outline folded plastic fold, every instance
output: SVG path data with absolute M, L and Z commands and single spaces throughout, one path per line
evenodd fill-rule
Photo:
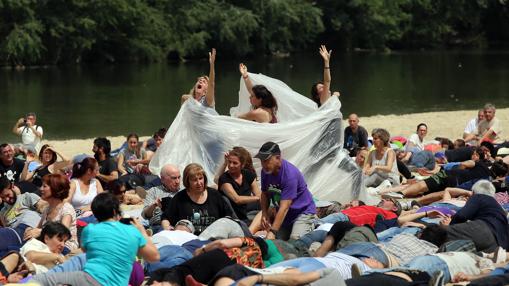
M 212 179 L 218 167 L 223 163 L 224 153 L 235 146 L 243 146 L 254 156 L 263 143 L 270 141 L 278 143 L 282 151 L 282 157 L 297 166 L 305 176 L 309 189 L 317 199 L 345 202 L 358 197 L 363 185 L 361 171 L 342 148 L 343 140 L 342 115 L 340 111 L 341 102 L 334 96 L 318 109 L 312 100 L 294 91 L 281 81 L 259 74 L 249 74 L 254 85 L 263 84 L 272 92 L 278 103 L 277 124 L 261 123 L 253 122 L 237 118 L 238 115 L 250 110 L 249 95 L 242 80 L 240 82 L 239 105 L 230 109 L 231 116 L 220 115 L 213 109 L 201 106 L 196 100 L 188 100 L 181 108 L 170 127 L 162 144 L 157 151 L 150 164 L 150 170 L 157 175 L 164 164 L 176 164 L 182 172 L 186 165 L 193 162 L 201 164 L 207 173 L 209 186 L 213 184 Z M 261 166 L 258 159 L 254 159 L 255 168 L 260 172 Z

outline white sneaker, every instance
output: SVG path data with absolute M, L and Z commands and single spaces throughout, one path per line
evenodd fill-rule
M 387 179 L 383 181 L 382 181 L 378 187 L 377 188 L 381 190 L 384 189 L 391 187 L 392 187 L 392 186 L 391 182 Z
M 380 190 L 374 187 L 367 187 L 366 190 L 367 194 L 375 196 L 380 195 Z

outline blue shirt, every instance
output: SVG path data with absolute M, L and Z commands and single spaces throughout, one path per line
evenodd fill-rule
M 108 221 L 95 224 L 90 224 L 82 231 L 82 245 L 86 252 L 87 261 L 83 270 L 93 277 L 99 284 L 107 286 L 128 285 L 133 263 L 139 248 L 145 246 L 146 240 L 142 235 L 134 226 L 125 224 L 115 221 Z

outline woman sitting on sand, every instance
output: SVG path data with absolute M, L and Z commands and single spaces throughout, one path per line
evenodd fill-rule
M 256 173 L 253 166 L 252 159 L 248 151 L 242 147 L 235 147 L 225 154 L 225 162 L 222 167 L 223 172 L 220 176 L 218 182 L 218 189 L 230 202 L 236 215 L 239 219 L 244 221 L 248 219 L 247 214 L 248 210 L 260 210 L 260 197 L 261 193 L 256 180 Z M 226 167 L 228 167 L 228 171 L 224 171 Z
M 73 167 L 73 174 L 71 180 L 69 195 L 66 201 L 71 203 L 76 210 L 78 215 L 85 211 L 90 211 L 90 206 L 96 195 L 103 192 L 102 186 L 96 178 L 99 168 L 97 161 L 93 158 L 87 157 L 80 163 L 75 164 Z
M 387 180 L 393 185 L 399 185 L 399 175 L 397 167 L 395 152 L 391 149 L 389 144 L 390 136 L 389 132 L 385 129 L 377 128 L 372 131 L 373 144 L 376 149 L 370 152 L 367 162 L 365 163 L 363 171 L 366 176 L 365 181 L 365 187 L 377 187 L 382 181 Z
M 52 174 L 56 174 L 69 165 L 70 161 L 46 143 L 42 147 L 39 153 L 39 159 L 42 164 L 31 172 L 28 169 L 29 163 L 28 159 L 21 174 L 21 181 L 27 181 L 32 183 L 35 187 L 40 188 L 42 185 L 42 179 L 45 175 Z M 62 161 L 57 161 L 58 157 L 60 157 Z
M 195 84 L 188 94 L 182 95 L 181 100 L 181 104 L 182 104 L 191 97 L 201 103 L 203 106 L 208 107 L 214 108 L 215 104 L 215 73 L 214 66 L 216 53 L 216 49 L 212 49 L 209 53 L 209 61 L 210 67 L 209 76 L 204 75 L 199 77 L 198 78 Z
M 324 45 L 321 45 L 319 52 L 322 57 L 324 62 L 323 81 L 319 81 L 312 85 L 311 90 L 311 98 L 319 107 L 325 103 L 331 96 L 330 88 L 331 80 L 330 67 L 330 63 L 329 65 L 332 50 L 328 51 Z M 334 92 L 333 96 L 339 96 L 339 92 Z
M 70 230 L 71 235 L 65 245 L 68 250 L 74 250 L 79 248 L 78 243 L 76 221 L 76 214 L 72 205 L 64 201 L 69 195 L 70 184 L 66 176 L 59 174 L 51 174 L 43 177 L 43 183 L 41 189 L 41 199 L 45 200 L 48 204 L 42 212 L 41 219 L 37 228 L 32 229 L 25 231 L 25 240 L 39 236 L 43 227 L 49 222 L 58 222 L 62 224 Z
M 427 126 L 425 123 L 421 123 L 417 125 L 416 133 L 412 134 L 408 139 L 406 146 L 406 149 L 410 151 L 416 150 L 420 151 L 424 150 L 424 138 L 427 134 Z
M 277 119 L 276 114 L 278 108 L 276 100 L 272 94 L 265 86 L 261 85 L 255 85 L 254 87 L 249 77 L 247 68 L 242 62 L 239 66 L 239 70 L 245 83 L 247 89 L 250 94 L 250 102 L 252 106 L 252 110 L 244 114 L 239 115 L 239 118 L 254 121 L 261 123 L 277 123 Z
M 145 149 L 141 148 L 139 142 L 139 138 L 137 134 L 132 133 L 127 136 L 127 147 L 120 152 L 118 156 L 118 160 L 117 164 L 118 170 L 121 176 L 137 173 L 142 173 L 142 172 L 148 164 L 151 161 L 147 159 L 147 154 Z

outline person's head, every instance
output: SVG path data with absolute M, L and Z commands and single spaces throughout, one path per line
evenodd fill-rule
M 181 178 L 180 171 L 177 166 L 171 165 L 172 164 L 168 164 L 163 166 L 160 172 L 160 176 L 162 184 L 171 192 L 175 192 L 179 191 L 180 187 L 180 182 Z
M 477 117 L 478 122 L 482 121 L 484 118 L 484 109 L 480 109 L 478 112 Z
M 319 82 L 314 83 L 311 88 L 311 98 L 318 106 L 319 108 L 321 105 L 320 96 L 324 91 L 324 85 L 322 81 L 317 81 Z
M 127 189 L 126 186 L 125 182 L 123 182 L 117 179 L 114 180 L 108 183 L 107 187 L 108 191 L 116 197 L 119 202 L 121 202 L 124 200 L 124 196 Z
M 480 147 L 475 147 L 471 156 L 471 160 L 476 161 L 483 161 L 485 159 L 485 155 L 484 150 Z
M 175 230 L 179 230 L 188 232 L 193 233 L 195 232 L 195 228 L 191 221 L 190 221 L 186 219 L 181 219 L 183 220 L 179 220 L 175 225 Z
M 364 201 L 360 200 L 353 200 L 351 201 L 347 204 L 344 205 L 344 209 L 350 208 L 353 207 L 363 206 L 366 205 Z
M 454 149 L 461 148 L 461 147 L 465 147 L 466 145 L 466 144 L 465 140 L 461 139 L 456 139 L 454 142 Z
M 255 85 L 252 89 L 252 94 L 250 97 L 250 101 L 251 103 L 255 108 L 262 107 L 268 108 L 277 111 L 278 108 L 276 99 L 275 98 L 272 94 L 265 86 L 261 85 Z
M 230 152 L 234 152 L 239 159 L 243 169 L 245 169 L 249 170 L 255 174 L 256 176 L 256 171 L 253 165 L 253 161 L 251 155 L 248 150 L 243 147 L 238 146 L 234 146 Z
M 44 165 L 50 165 L 57 161 L 57 156 L 56 152 L 53 151 L 48 144 L 46 144 L 42 146 L 39 152 L 39 161 Z
M 357 115 L 358 114 L 353 113 L 349 115 L 348 120 L 349 127 L 353 130 L 356 130 L 358 127 L 359 123 L 359 119 Z
M 373 140 L 373 144 L 376 148 L 385 147 L 389 146 L 390 135 L 388 131 L 382 128 L 375 128 L 377 129 L 373 129 L 372 134 Z
M 34 112 L 31 112 L 27 113 L 25 117 L 26 121 L 31 123 L 33 125 L 37 124 L 36 123 L 37 117 L 36 119 L 36 114 Z
M 262 257 L 267 257 L 268 250 L 268 246 L 264 239 L 258 236 L 253 236 L 253 238 L 260 249 L 262 254 Z
M 10 205 L 12 205 L 16 202 L 17 196 L 13 189 L 13 183 L 8 180 L 6 176 L 2 176 L 1 178 L 0 176 L 0 199 L 4 202 Z
M 508 165 L 503 162 L 502 160 L 499 160 L 494 162 L 491 168 L 491 172 L 493 173 L 493 177 L 496 178 L 505 177 L 508 175 L 509 169 Z
M 153 134 L 153 138 L 155 142 L 156 147 L 159 148 L 159 147 L 162 143 L 167 132 L 167 129 L 165 128 L 161 128 Z
M 493 156 L 491 155 L 496 155 L 495 147 L 494 146 L 491 142 L 486 141 L 482 141 L 480 145 L 479 147 L 480 147 L 484 154 L 484 158 L 487 159 L 488 159 Z
M 106 192 L 102 192 L 96 196 L 93 200 L 91 204 L 91 209 L 93 214 L 99 222 L 102 222 L 111 219 L 118 219 L 121 214 L 120 207 L 120 203 L 118 199 L 112 193 Z
M 421 123 L 417 125 L 416 132 L 418 136 L 422 141 L 427 134 L 428 128 L 426 124 L 425 123 Z
M 0 158 L 2 161 L 4 165 L 12 165 L 14 158 L 14 148 L 9 144 L 5 143 L 0 145 Z
M 282 162 L 281 153 L 280 149 L 278 144 L 269 141 L 269 142 L 264 143 L 261 147 L 259 151 L 254 157 L 260 159 L 261 161 L 262 168 L 265 173 L 273 174 L 278 172 L 281 167 Z
M 133 133 L 132 133 L 127 136 L 127 143 L 128 149 L 132 151 L 136 151 L 138 150 L 139 138 L 137 134 Z
M 63 201 L 65 199 L 69 196 L 70 183 L 66 176 L 61 174 L 47 174 L 42 179 L 42 185 L 40 189 L 41 193 L 41 197 L 43 200 L 54 199 Z
M 440 145 L 443 149 L 448 150 L 454 149 L 454 145 L 452 141 L 450 139 L 442 137 L 438 137 L 434 139 L 439 142 Z
M 191 163 L 185 167 L 183 174 L 183 183 L 185 188 L 189 191 L 196 192 L 205 191 L 207 184 L 207 177 L 205 171 L 201 165 L 195 163 Z
M 72 237 L 69 229 L 64 225 L 58 222 L 47 222 L 42 229 L 40 235 L 37 239 L 47 245 L 49 249 L 52 253 L 60 254 L 64 250 L 65 242 Z
M 474 195 L 478 194 L 487 195 L 492 197 L 496 196 L 495 195 L 496 190 L 494 186 L 490 181 L 486 180 L 478 180 L 472 187 L 472 192 Z
M 401 212 L 402 208 L 399 202 L 396 200 L 392 198 L 382 198 L 382 200 L 378 203 L 377 207 L 381 208 L 385 210 L 391 211 L 397 214 L 398 216 Z
M 362 148 L 358 150 L 356 156 L 355 161 L 360 168 L 363 168 L 365 163 L 367 160 L 369 152 L 367 149 L 363 148 Z
M 490 103 L 486 103 L 483 109 L 484 115 L 484 119 L 488 121 L 488 122 L 492 120 L 495 117 L 496 109 L 494 105 Z
M 447 238 L 447 230 L 440 226 L 435 224 L 432 224 L 427 226 L 417 235 L 419 239 L 424 240 L 433 244 L 438 247 L 441 247 L 442 244 L 446 242 Z
M 207 75 L 203 75 L 199 77 L 198 77 L 196 82 L 191 90 L 191 93 L 194 99 L 198 100 L 203 96 L 207 94 L 208 88 L 209 79 Z
M 82 178 L 86 177 L 90 179 L 96 177 L 99 171 L 99 166 L 96 159 L 90 157 L 86 157 L 80 162 L 73 165 L 73 171 L 72 178 Z
M 94 151 L 94 156 L 97 160 L 100 154 L 104 154 L 107 158 L 108 157 L 110 156 L 111 148 L 111 142 L 107 138 L 101 137 L 99 137 L 94 140 L 93 153 Z

